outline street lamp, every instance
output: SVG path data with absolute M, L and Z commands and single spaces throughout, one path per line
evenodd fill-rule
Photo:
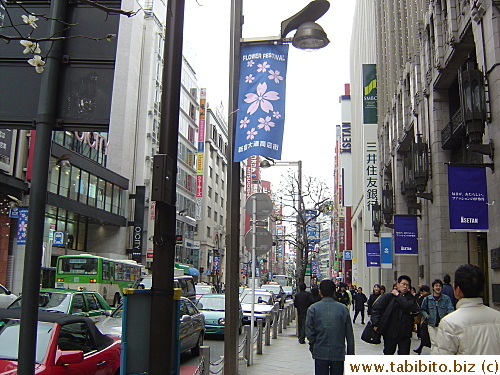
M 240 209 L 241 205 L 240 192 L 240 163 L 234 161 L 236 118 L 235 114 L 238 109 L 238 100 L 241 46 L 243 14 L 242 10 L 243 0 L 231 0 L 230 63 L 228 112 L 231 116 L 228 122 L 229 130 L 230 150 L 228 160 L 229 167 L 228 172 L 227 225 L 226 248 L 231 251 L 227 251 L 226 260 L 228 279 L 233 280 L 237 279 L 239 272 Z M 225 373 L 238 373 L 238 345 L 236 332 L 239 324 L 238 317 L 238 283 L 228 283 L 226 290 L 226 332 L 224 349 L 225 367 Z M 284 43 L 286 35 L 292 31 L 298 29 L 304 22 L 313 22 L 320 18 L 328 10 L 330 5 L 327 0 L 313 0 L 299 12 L 281 23 L 281 35 L 273 41 L 262 41 L 262 43 Z M 304 48 L 308 49 L 321 48 L 320 43 L 317 42 Z M 306 45 L 303 40 L 298 41 L 298 47 Z M 322 46 L 327 45 L 326 40 Z
M 304 211 L 303 209 L 302 188 L 302 161 L 277 161 L 270 159 L 266 158 L 260 162 L 260 168 L 268 168 L 274 166 L 297 166 L 298 170 L 297 181 L 297 213 L 298 213 L 297 217 L 300 218 Z M 296 246 L 296 265 L 297 281 L 299 278 L 299 273 L 302 269 L 303 265 L 303 250 L 300 246 Z M 304 237 L 303 234 L 304 227 L 302 220 L 297 220 L 297 245 L 301 244 Z

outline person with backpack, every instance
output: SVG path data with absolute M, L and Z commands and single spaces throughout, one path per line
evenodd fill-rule
M 374 329 L 381 334 L 384 340 L 384 346 L 383 353 L 386 355 L 393 355 L 397 350 L 399 355 L 409 355 L 410 351 L 411 339 L 413 333 L 414 315 L 418 314 L 419 308 L 415 298 L 410 292 L 411 282 L 411 278 L 406 275 L 400 275 L 394 289 L 389 293 L 384 294 L 373 304 L 371 319 Z

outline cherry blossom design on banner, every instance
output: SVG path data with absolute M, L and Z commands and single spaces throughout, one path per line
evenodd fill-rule
M 251 46 L 242 46 L 241 53 L 238 107 L 235 134 L 234 162 L 239 162 L 253 155 L 265 156 L 277 160 L 281 159 L 285 114 L 286 75 L 288 55 L 288 45 L 255 45 Z

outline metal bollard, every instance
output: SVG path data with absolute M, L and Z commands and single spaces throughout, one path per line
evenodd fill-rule
M 257 323 L 258 330 L 257 335 L 257 354 L 261 354 L 263 353 L 262 348 L 262 340 L 263 324 L 263 320 L 258 318 Z
M 277 339 L 277 336 L 278 316 L 277 312 L 273 312 L 272 314 L 273 322 L 273 333 L 272 337 L 273 339 Z
M 283 331 L 283 310 L 279 310 L 278 313 L 278 333 L 280 333 L 280 335 Z
M 250 326 L 245 326 L 245 334 L 246 338 L 245 345 L 245 358 L 247 361 L 248 365 L 251 365 L 251 354 L 252 342 L 251 344 L 252 339 L 250 336 Z
M 200 357 L 202 358 L 203 364 L 203 368 L 202 375 L 209 375 L 210 373 L 210 347 L 208 346 L 200 346 Z
M 271 316 L 267 315 L 266 317 L 265 324 L 265 346 L 269 346 L 271 345 L 270 341 L 271 325 Z
M 289 306 L 286 306 L 284 312 L 285 310 L 285 324 L 284 328 L 287 329 L 290 323 L 289 316 Z

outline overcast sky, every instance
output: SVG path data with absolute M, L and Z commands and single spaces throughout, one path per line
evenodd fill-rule
M 287 79 L 286 116 L 282 160 L 287 161 L 303 160 L 303 175 L 319 177 L 332 184 L 333 178 L 335 126 L 341 122 L 339 98 L 344 92 L 344 84 L 349 82 L 349 49 L 355 0 L 339 1 L 333 0 L 329 10 L 318 22 L 325 30 L 331 43 L 326 48 L 312 52 L 304 52 L 290 46 Z M 185 19 L 185 41 L 184 54 L 195 69 L 200 87 L 206 87 L 208 100 L 212 108 L 222 103 L 227 112 L 228 103 L 230 20 L 231 0 L 186 0 Z M 243 38 L 274 36 L 279 35 L 281 22 L 296 13 L 308 4 L 310 0 L 243 0 L 244 21 L 243 30 Z M 281 175 L 287 170 L 283 167 L 275 167 L 265 171 L 262 178 L 277 184 Z

